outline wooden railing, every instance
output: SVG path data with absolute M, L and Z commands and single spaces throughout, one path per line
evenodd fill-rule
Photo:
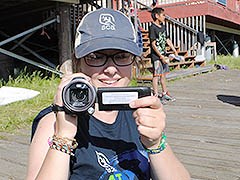
M 201 54 L 200 48 L 201 48 L 197 42 L 197 37 L 199 32 L 205 33 L 206 30 L 205 23 L 206 20 L 204 15 L 202 16 L 196 16 L 183 18 L 179 18 L 175 19 L 171 17 L 166 15 L 166 21 L 167 33 L 170 37 L 170 38 L 173 42 L 174 45 L 179 47 L 180 49 L 184 51 L 188 51 L 189 56 L 190 55 L 196 55 L 194 56 Z M 140 10 L 140 8 L 145 9 L 151 9 L 151 6 L 149 6 L 145 4 L 142 4 L 145 2 L 139 0 L 138 2 L 137 0 L 137 6 Z M 147 31 L 151 23 L 150 19 L 149 22 L 142 23 L 142 28 Z M 151 2 L 153 1 L 149 0 L 144 3 L 153 3 Z
M 192 16 L 194 17 L 179 18 L 174 20 L 168 19 L 166 20 L 167 31 L 170 37 L 170 38 L 176 46 L 179 46 L 182 50 L 187 51 L 192 55 L 197 55 L 201 53 L 199 48 L 200 48 L 197 43 L 197 39 L 198 33 L 202 33 L 201 32 L 205 34 L 205 28 L 206 30 L 205 23 L 205 16 Z
M 187 2 L 185 3 L 190 2 L 194 0 L 157 0 L 157 5 L 171 4 L 174 3 L 183 2 Z M 218 2 L 218 3 L 223 5 L 225 6 L 227 5 L 227 1 L 225 0 L 202 0 L 200 1 L 205 1 Z M 153 1 L 151 0 L 137 0 L 140 2 L 149 6 L 151 5 Z M 197 3 L 196 1 L 195 3 Z
M 169 66 L 171 70 L 183 68 L 190 68 L 194 67 L 205 66 L 205 59 L 198 59 L 196 62 L 196 56 L 202 54 L 202 48 L 200 44 L 197 40 L 197 35 L 201 32 L 205 34 L 205 16 L 197 16 L 182 18 L 175 19 L 169 16 L 166 16 L 166 23 L 167 33 L 170 37 L 170 38 L 177 49 L 179 55 L 184 57 L 184 61 L 176 62 L 169 62 Z M 152 70 L 152 66 L 150 56 L 150 41 L 148 35 L 148 29 L 150 25 L 152 20 L 150 18 L 148 22 L 142 23 L 143 33 L 142 31 L 143 37 L 143 55 L 142 62 L 143 66 L 139 68 L 139 71 L 136 70 L 136 77 L 141 79 L 141 78 L 145 79 L 145 77 L 142 77 L 140 72 L 147 69 L 150 71 Z M 137 1 L 138 3 L 138 8 L 151 10 L 151 7 L 146 5 L 141 2 Z M 170 51 L 166 53 L 171 54 L 173 52 Z
M 158 0 L 157 3 L 158 5 L 162 4 L 160 5 L 165 4 L 169 4 L 179 2 L 185 2 L 189 0 Z M 151 0 L 137 0 L 140 2 L 146 5 L 151 6 L 151 5 L 153 1 Z

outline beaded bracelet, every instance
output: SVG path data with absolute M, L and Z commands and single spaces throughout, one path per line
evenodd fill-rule
M 54 136 L 49 138 L 48 141 L 48 143 L 51 149 L 57 150 L 63 152 L 72 156 L 74 156 L 73 150 L 77 148 L 78 144 L 76 141 L 76 139 L 71 139 L 64 137 L 62 137 L 54 135 Z
M 161 152 L 165 149 L 167 145 L 166 140 L 166 136 L 165 132 L 162 132 L 160 144 L 159 144 L 158 148 L 154 149 L 149 149 L 145 148 L 145 151 L 150 154 L 157 154 Z

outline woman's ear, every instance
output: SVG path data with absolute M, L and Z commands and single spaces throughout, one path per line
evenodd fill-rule
M 60 71 L 64 74 L 72 74 L 73 72 L 72 66 L 73 68 L 72 64 L 72 60 L 70 59 L 69 59 L 65 61 L 65 63 L 64 61 L 60 67 Z

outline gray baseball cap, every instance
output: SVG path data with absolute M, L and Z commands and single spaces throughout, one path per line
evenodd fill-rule
M 81 58 L 92 52 L 100 50 L 109 49 L 117 49 L 126 51 L 131 53 L 137 56 L 140 56 L 143 50 L 138 46 L 136 34 L 133 25 L 127 16 L 122 13 L 122 12 L 111 9 L 105 8 L 101 8 L 91 12 L 85 15 L 78 26 L 76 31 L 75 46 L 75 54 L 77 58 Z

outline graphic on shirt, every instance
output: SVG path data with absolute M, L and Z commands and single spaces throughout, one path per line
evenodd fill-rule
M 99 152 L 96 151 L 97 158 L 98 162 L 98 164 L 104 168 L 108 173 L 116 172 L 117 170 L 113 167 L 111 166 L 109 161 L 105 155 L 103 153 Z
M 103 174 L 99 177 L 99 180 L 132 180 L 139 179 L 143 180 L 145 179 L 149 179 L 149 165 L 147 155 L 136 150 L 132 150 L 134 151 L 122 153 L 119 155 L 114 156 L 113 158 L 109 159 L 103 153 L 99 152 L 96 151 L 96 155 L 97 157 L 98 163 L 104 170 Z
M 99 23 L 102 24 L 101 30 L 112 30 L 112 31 L 116 30 L 115 26 L 116 26 L 114 17 L 110 14 L 100 14 L 99 19 Z
M 161 54 L 163 54 L 165 52 L 166 44 L 166 36 L 165 32 L 159 32 L 158 37 L 156 40 L 156 46 Z

